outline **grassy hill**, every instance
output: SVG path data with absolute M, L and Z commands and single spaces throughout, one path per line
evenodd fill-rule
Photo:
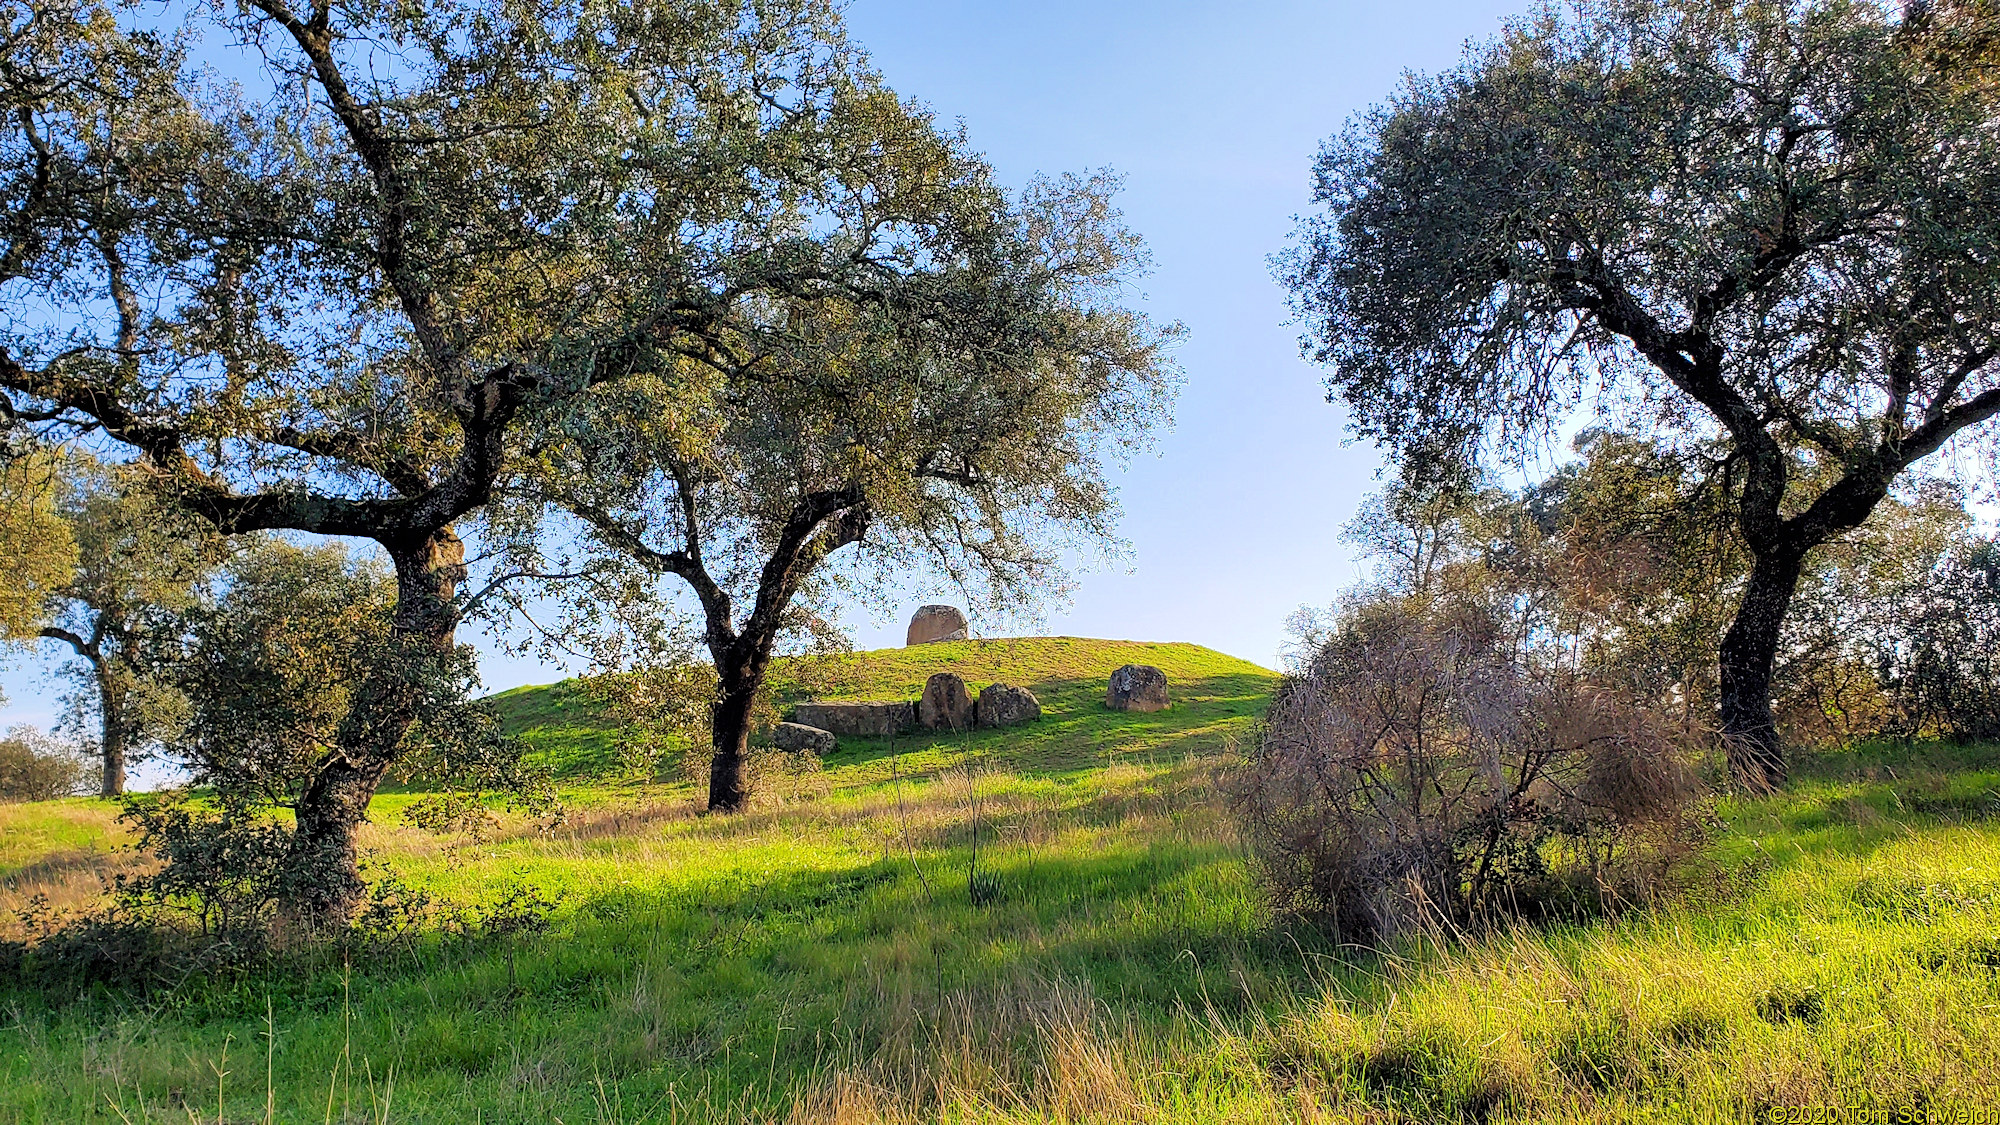
M 1210 751 L 1245 719 L 1260 713 L 1274 680 L 1270 670 L 1190 644 L 1129 642 L 1057 637 L 953 642 L 777 663 L 771 681 L 781 709 L 798 700 L 914 700 L 932 674 L 951 671 L 965 678 L 973 694 L 996 680 L 1030 688 L 1043 706 L 1044 718 L 1033 725 L 944 737 L 909 736 L 899 739 L 846 739 L 825 764 L 841 784 L 887 777 L 889 756 L 902 755 L 905 768 L 931 770 L 969 755 L 1029 772 L 1058 772 L 1104 762 L 1106 753 L 1175 756 Z M 508 732 L 524 739 L 562 777 L 609 769 L 615 756 L 614 734 L 572 684 L 518 688 L 492 697 Z M 1161 667 L 1173 686 L 1173 706 L 1165 713 L 1149 715 L 1112 712 L 1102 705 L 1110 672 L 1129 662 Z
M 1721 803 L 1709 861 L 1682 895 L 1615 920 L 1407 944 L 1382 954 L 1339 948 L 1274 920 L 1263 906 L 1216 781 L 1230 741 L 1248 736 L 1275 680 L 1269 672 L 1194 647 L 1046 638 L 861 654 L 783 687 L 833 698 L 910 697 L 933 670 L 1030 685 L 1049 711 L 1042 724 L 1010 731 L 844 744 L 823 769 L 742 817 L 700 816 L 682 788 L 571 783 L 572 819 L 551 832 L 512 818 L 488 841 L 439 840 L 398 823 L 402 795 L 379 798 L 366 843 L 406 878 L 439 896 L 479 904 L 529 886 L 558 899 L 548 934 L 486 940 L 409 939 L 287 978 L 194 982 L 150 1006 L 104 997 L 55 1010 L 0 991 L 0 1121 L 1064 1121 L 1780 1120 L 1785 1107 L 1860 1105 L 1945 1112 L 2000 1105 L 2000 754 L 1992 748 L 1876 748 L 1804 762 L 1792 790 L 1766 801 Z M 0 907 L 119 863 L 102 805 L 76 801 L 0 808 Z M 507 720 L 574 775 L 609 739 L 579 700 L 556 687 L 504 695 Z M 1152 716 L 1103 710 L 1102 677 L 1133 659 L 1162 666 L 1175 683 L 1176 706 Z

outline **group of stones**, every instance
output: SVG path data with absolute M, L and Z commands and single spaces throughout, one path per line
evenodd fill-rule
M 778 724 L 772 733 L 773 744 L 785 751 L 825 754 L 836 748 L 838 737 L 886 737 L 914 730 L 949 731 L 1010 726 L 1041 719 L 1040 701 L 1025 687 L 1000 683 L 989 684 L 974 698 L 962 676 L 947 672 L 930 676 L 920 698 L 914 701 L 814 702 L 797 704 L 791 721 Z M 1159 711 L 1168 705 L 1168 685 L 1164 672 L 1148 665 L 1125 665 L 1110 676 L 1105 703 L 1113 710 L 1144 712 Z M 966 639 L 969 625 L 958 608 L 928 604 L 913 614 L 906 636 L 906 647 Z

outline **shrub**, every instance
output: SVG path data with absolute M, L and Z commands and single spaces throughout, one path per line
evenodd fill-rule
M 119 819 L 134 828 L 135 847 L 161 862 L 147 872 L 117 877 L 104 901 L 79 912 L 58 911 L 37 900 L 21 913 L 30 940 L 6 951 L 14 976 L 43 987 L 70 989 L 104 985 L 144 992 L 176 985 L 190 978 L 265 962 L 283 941 L 288 916 L 284 908 L 298 880 L 313 878 L 312 864 L 293 855 L 291 832 L 236 806 L 203 807 L 178 794 L 128 796 Z
M 158 862 L 147 872 L 117 877 L 100 901 L 80 909 L 56 909 L 39 895 L 18 915 L 27 940 L 0 943 L 0 976 L 61 995 L 99 986 L 142 994 L 179 988 L 184 984 L 307 961 L 343 949 L 383 949 L 399 944 L 414 951 L 414 939 L 428 931 L 474 937 L 540 931 L 551 903 L 533 889 L 511 891 L 498 905 L 473 914 L 444 906 L 379 865 L 353 918 L 341 927 L 312 926 L 310 916 L 295 909 L 299 882 L 326 878 L 325 862 L 299 852 L 292 831 L 242 803 L 206 804 L 174 792 L 128 797 L 120 819 L 134 828 L 135 848 Z
M 1421 925 L 1471 926 L 1562 907 L 1602 906 L 1646 895 L 1695 837 L 1695 785 L 1683 738 L 1655 712 L 1534 648 L 1524 624 L 1470 600 L 1377 595 L 1351 605 L 1300 661 L 1275 698 L 1260 738 L 1235 788 L 1239 806 L 1264 872 L 1282 907 L 1322 921 L 1348 940 L 1376 941 Z
M 1956 544 L 1940 561 L 1903 610 L 1904 629 L 1898 643 L 1880 646 L 1879 658 L 1886 683 L 1901 712 L 1905 736 L 1933 733 L 1965 742 L 2000 738 L 2000 541 L 1972 540 Z
M 1810 746 L 1833 747 L 1877 737 L 1977 741 L 2000 737 L 2000 544 L 1951 527 L 1926 535 L 1892 527 L 1827 551 L 1814 581 L 1803 583 L 1787 626 L 1786 644 L 1775 672 L 1775 706 L 1787 737 Z
M 0 739 L 0 802 L 19 802 L 49 800 L 90 792 L 97 787 L 96 770 L 87 759 L 32 727 L 16 726 Z

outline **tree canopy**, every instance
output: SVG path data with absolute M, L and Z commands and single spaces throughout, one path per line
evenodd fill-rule
M 1112 180 L 1042 181 L 1029 189 L 1009 223 L 991 234 L 990 256 L 939 272 L 933 283 L 952 315 L 902 322 L 888 309 L 791 310 L 784 345 L 723 339 L 703 360 L 602 387 L 581 398 L 568 426 L 545 444 L 527 494 L 579 523 L 593 579 L 578 590 L 590 611 L 613 605 L 602 564 L 664 576 L 696 602 L 717 680 L 710 807 L 740 807 L 742 750 L 751 705 L 780 635 L 820 621 L 833 554 L 852 544 L 867 555 L 841 570 L 843 576 L 885 580 L 897 569 L 935 571 L 994 602 L 1035 604 L 1062 586 L 1060 547 L 1110 536 L 1115 501 L 1102 475 L 1103 459 L 1137 443 L 1167 415 L 1173 375 L 1162 348 L 1171 335 L 1118 305 L 1118 287 L 1143 265 L 1137 242 L 1110 207 Z
M 60 458 L 43 449 L 17 451 L 0 459 L 0 564 L 11 579 L 0 591 L 0 639 L 24 640 L 36 637 L 47 622 L 53 598 L 73 572 L 78 552 L 69 528 L 58 511 L 60 488 Z
M 1314 190 L 1325 211 L 1302 220 L 1296 245 L 1277 265 L 1306 329 L 1306 354 L 1330 367 L 1329 387 L 1362 435 L 1382 440 L 1417 480 L 1488 455 L 1522 461 L 1585 403 L 1686 450 L 1711 441 L 1752 565 L 1736 619 L 1721 643 L 1722 717 L 1738 770 L 1758 784 L 1783 776 L 1769 702 L 1771 660 L 1807 552 L 1864 520 L 1904 471 L 2000 410 L 2000 152 L 1992 99 L 1884 8 L 1843 0 L 1711 4 L 1644 1 L 1542 10 L 1443 75 L 1422 76 L 1322 147 Z
M 464 532 L 483 543 L 490 501 L 563 437 L 593 423 L 586 399 L 623 382 L 705 393 L 710 378 L 781 388 L 834 361 L 800 358 L 861 336 L 911 355 L 948 347 L 1004 368 L 1017 337 L 993 330 L 1037 291 L 1020 233 L 1034 228 L 962 137 L 884 86 L 824 0 L 690 3 L 347 5 L 260 0 L 220 10 L 190 3 L 139 29 L 92 0 L 8 10 L 0 90 L 16 111 L 0 128 L 7 208 L 0 216 L 0 382 L 10 423 L 52 436 L 84 435 L 136 460 L 177 503 L 229 535 L 271 529 L 372 539 L 387 552 L 398 586 L 388 630 L 297 803 L 300 853 L 353 866 L 353 831 L 433 686 L 457 675 L 455 631 L 470 602 Z M 226 83 L 190 58 L 192 28 L 261 65 L 262 86 Z M 315 913 L 344 914 L 358 893 L 352 878 L 324 881 Z
M 176 656 L 188 610 L 194 606 L 203 583 L 213 575 L 225 553 L 221 540 L 202 522 L 151 496 L 147 476 L 73 451 L 63 458 L 58 503 L 63 533 L 74 546 L 74 567 L 46 598 L 47 616 L 38 637 L 62 643 L 77 660 L 71 668 L 80 687 L 69 699 L 73 720 L 95 711 L 101 790 L 106 797 L 123 792 L 129 760 L 179 721 L 183 701 L 163 672 Z

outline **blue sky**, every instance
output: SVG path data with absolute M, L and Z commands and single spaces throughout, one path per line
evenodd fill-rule
M 1017 187 L 1035 174 L 1112 167 L 1125 176 L 1124 215 L 1150 245 L 1157 271 L 1144 282 L 1141 306 L 1160 321 L 1183 321 L 1190 332 L 1177 357 L 1187 376 L 1174 427 L 1155 449 L 1115 476 L 1125 510 L 1122 532 L 1133 550 L 1123 564 L 1083 575 L 1073 601 L 1049 614 L 1035 631 L 1094 637 L 1192 641 L 1268 665 L 1276 662 L 1286 616 L 1300 604 L 1324 604 L 1357 573 L 1337 533 L 1374 482 L 1379 458 L 1366 445 L 1344 446 L 1343 413 L 1325 402 L 1318 372 L 1299 359 L 1282 292 L 1269 276 L 1266 257 L 1283 246 L 1293 217 L 1308 205 L 1308 167 L 1319 140 L 1393 89 L 1402 71 L 1449 67 L 1468 39 L 1487 39 L 1525 2 L 1140 4 L 1078 0 L 1008 4 L 853 0 L 849 24 L 894 88 L 965 126 L 1006 183 Z M 0 724 L 52 721 L 54 684 L 42 673 L 48 662 L 16 656 L 0 679 L 8 699 Z M 492 689 L 559 679 L 563 670 L 498 656 L 485 644 L 484 678 Z M 861 649 L 899 644 L 912 599 L 887 620 L 852 613 L 848 622 Z
M 1267 665 L 1275 663 L 1287 614 L 1302 603 L 1325 604 L 1357 571 L 1337 533 L 1374 482 L 1378 458 L 1367 445 L 1343 446 L 1343 412 L 1325 402 L 1317 371 L 1300 359 L 1280 288 L 1270 279 L 1265 257 L 1283 246 L 1293 217 L 1309 204 L 1309 164 L 1320 140 L 1393 89 L 1404 69 L 1436 70 L 1455 63 L 1466 40 L 1490 38 L 1525 3 L 1092 3 L 1087 0 L 1003 4 L 857 0 L 849 10 L 850 27 L 896 90 L 928 103 L 943 119 L 960 118 L 1006 182 L 1018 184 L 1035 173 L 1111 166 L 1126 176 L 1123 211 L 1156 257 L 1143 306 L 1158 319 L 1184 321 L 1190 333 L 1178 356 L 1187 376 L 1174 431 L 1119 478 L 1131 566 L 1086 575 L 1069 610 L 1051 614 L 1045 630 L 1069 635 L 1196 642 Z M 863 648 L 900 644 L 902 621 L 854 620 L 856 641 Z

